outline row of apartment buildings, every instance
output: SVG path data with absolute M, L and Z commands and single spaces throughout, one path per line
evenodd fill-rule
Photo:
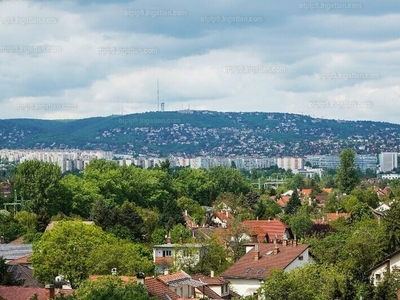
M 230 158 L 220 157 L 197 157 L 193 158 L 173 157 L 168 158 L 172 167 L 190 167 L 196 169 L 202 168 L 207 169 L 218 166 L 229 167 L 233 167 L 246 170 L 267 168 L 273 166 L 277 166 L 286 170 L 291 169 L 294 173 L 298 173 L 298 170 L 306 170 L 306 163 L 309 162 L 315 168 L 331 168 L 335 169 L 339 167 L 340 163 L 340 159 L 339 156 L 327 155 L 314 155 L 316 156 L 296 157 L 277 157 L 263 158 L 241 157 Z M 150 168 L 166 159 L 156 158 L 125 158 L 119 160 L 119 164 L 136 165 L 145 168 Z M 355 166 L 364 171 L 368 169 L 376 170 L 378 161 L 376 156 L 372 155 L 355 155 Z
M 85 166 L 89 162 L 94 159 L 100 159 L 113 160 L 113 154 L 111 151 L 91 150 L 20 150 L 0 149 L 0 160 L 7 160 L 11 162 L 21 162 L 32 160 L 36 160 L 53 163 L 58 165 L 63 173 L 65 172 L 75 170 L 73 169 L 83 170 Z
M 171 167 L 188 167 L 196 169 L 202 168 L 207 169 L 218 166 L 229 167 L 233 167 L 246 170 L 267 168 L 273 166 L 277 166 L 286 170 L 291 169 L 294 173 L 304 172 L 307 161 L 314 168 L 318 168 L 322 169 L 329 168 L 335 169 L 339 167 L 341 158 L 337 155 L 313 155 L 302 157 L 267 157 L 263 158 L 245 157 L 235 157 L 231 158 L 221 157 L 196 157 L 192 158 L 180 157 L 168 157 Z M 0 159 L 23 162 L 29 160 L 37 160 L 54 163 L 60 166 L 62 172 L 70 171 L 74 169 L 83 170 L 86 164 L 93 159 L 117 160 L 119 164 L 134 165 L 142 167 L 146 169 L 151 168 L 165 160 L 165 158 L 158 158 L 140 157 L 136 158 L 126 155 L 120 155 L 114 154 L 110 151 L 92 150 L 16 150 L 2 149 L 0 152 Z M 393 152 L 383 152 L 377 156 L 373 155 L 356 155 L 354 162 L 356 167 L 363 171 L 369 169 L 381 172 L 390 172 L 398 167 L 398 157 L 399 153 Z

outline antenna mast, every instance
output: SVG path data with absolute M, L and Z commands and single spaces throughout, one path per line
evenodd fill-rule
M 159 111 L 159 105 L 160 107 L 159 98 L 159 81 L 157 77 L 157 111 Z

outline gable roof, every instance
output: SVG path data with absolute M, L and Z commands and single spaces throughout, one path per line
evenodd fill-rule
M 155 278 L 150 277 L 145 279 L 145 284 L 146 288 L 151 296 L 158 297 L 159 299 L 168 300 L 173 299 L 171 300 L 176 300 L 180 298 L 177 294 L 170 290 L 167 285 L 166 285 L 162 282 L 156 278 Z
M 288 202 L 289 202 L 291 196 L 281 196 L 279 200 L 278 199 L 276 203 L 282 208 L 286 207 Z
M 230 283 L 222 277 L 212 277 L 201 274 L 196 274 L 191 277 L 195 280 L 203 282 L 210 286 L 219 285 L 224 285 Z
M 252 249 L 244 255 L 234 264 L 225 271 L 221 276 L 228 279 L 231 278 L 256 279 L 262 279 L 269 276 L 272 269 L 284 269 L 306 250 L 308 249 L 309 245 L 302 244 L 295 246 L 285 246 L 279 245 L 279 253 L 274 255 L 273 251 L 276 245 L 272 244 L 262 244 L 258 244 L 260 258 L 257 260 L 254 259 L 255 253 L 255 248 Z
M 275 236 L 277 236 L 278 240 L 282 238 L 286 230 L 290 230 L 290 227 L 284 223 L 276 219 L 272 219 L 274 220 L 246 220 L 241 223 L 244 226 L 248 228 L 249 232 L 253 231 L 251 230 L 256 230 L 259 239 L 268 234 L 269 242 L 270 240 L 271 243 Z M 289 238 L 291 237 L 286 237 Z
M 6 300 L 30 300 L 30 298 L 36 294 L 38 295 L 38 299 L 41 300 L 47 300 L 46 295 L 46 288 L 32 287 L 9 286 L 0 286 L 0 297 Z M 56 289 L 56 294 L 60 294 L 62 293 L 66 295 L 70 295 L 75 291 L 70 289 L 68 290 L 60 290 Z
M 31 265 L 32 263 L 30 261 L 31 254 L 30 254 L 23 256 L 19 258 L 12 260 L 9 262 L 7 263 L 12 264 L 18 264 Z
M 327 215 L 327 222 L 336 220 L 341 217 L 344 217 L 345 219 L 350 218 L 350 214 L 348 213 L 341 213 L 335 212 L 337 213 L 329 213 L 325 214 Z
M 43 285 L 39 283 L 37 279 L 33 276 L 33 270 L 27 266 L 25 265 L 17 264 L 13 264 L 15 265 L 11 265 L 8 267 L 8 271 L 13 273 L 15 281 L 16 280 L 23 280 L 23 286 L 28 287 L 43 287 Z
M 369 274 L 375 269 L 378 267 L 379 267 L 388 262 L 394 256 L 400 253 L 400 249 L 391 253 L 385 257 L 382 261 L 375 265 L 371 268 L 363 273 L 368 274 Z

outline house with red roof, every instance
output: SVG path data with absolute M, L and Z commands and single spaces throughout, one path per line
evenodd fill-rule
M 222 277 L 230 282 L 233 290 L 242 296 L 250 296 L 258 293 L 258 289 L 263 285 L 264 279 L 268 277 L 272 269 L 282 269 L 288 271 L 312 262 L 308 252 L 309 245 L 299 244 L 294 240 L 291 241 L 285 240 L 281 243 L 264 243 L 248 244 L 246 247 L 246 254 L 241 257 L 238 261 L 221 274 Z
M 341 213 L 337 212 L 335 213 L 329 213 L 325 214 L 327 215 L 327 220 L 328 222 L 337 220 L 339 218 L 344 217 L 342 218 L 348 219 L 350 218 L 350 214 L 348 213 Z
M 32 287 L 10 286 L 0 286 L 0 299 L 9 300 L 29 300 L 36 295 L 38 300 L 45 300 L 54 299 L 55 295 L 62 295 L 62 294 L 66 296 L 71 294 L 75 291 L 71 289 L 61 290 L 63 289 L 55 289 L 53 285 L 47 285 L 43 288 L 39 287 Z
M 222 209 L 224 210 L 214 212 L 211 216 L 210 221 L 210 223 L 214 226 L 220 227 L 223 228 L 229 228 L 231 227 L 234 220 L 234 217 L 232 213 L 227 209 Z
M 253 242 L 262 243 L 264 242 L 268 243 L 272 243 L 276 237 L 278 242 L 284 239 L 293 239 L 293 234 L 289 226 L 282 222 L 276 219 L 271 219 L 273 220 L 267 219 L 269 220 L 246 220 L 241 223 L 242 226 L 246 227 L 251 235 L 251 239 Z

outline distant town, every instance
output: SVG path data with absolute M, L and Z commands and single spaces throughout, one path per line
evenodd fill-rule
M 315 174 L 321 175 L 324 169 L 337 169 L 340 164 L 340 159 L 339 155 L 309 155 L 302 157 L 270 157 L 258 158 L 239 156 L 229 158 L 223 157 L 212 157 L 206 156 L 190 157 L 182 157 L 170 156 L 165 158 L 147 157 L 142 156 L 138 157 L 133 157 L 129 155 L 117 154 L 110 151 L 92 150 L 20 150 L 2 149 L 0 152 L 0 158 L 3 163 L 6 162 L 21 163 L 25 161 L 35 160 L 57 164 L 61 169 L 62 173 L 75 170 L 83 171 L 85 167 L 91 160 L 96 159 L 115 160 L 121 165 L 134 165 L 146 169 L 152 168 L 164 161 L 168 160 L 171 168 L 178 167 L 189 167 L 195 169 L 208 169 L 220 166 L 242 170 L 250 171 L 253 169 L 265 169 L 274 166 L 287 170 L 292 170 L 294 174 L 300 174 L 311 177 Z M 356 168 L 363 172 L 369 170 L 376 173 L 383 179 L 389 179 L 398 178 L 400 175 L 396 174 L 398 166 L 398 159 L 399 153 L 395 152 L 383 152 L 377 156 L 373 155 L 355 154 L 354 164 Z

